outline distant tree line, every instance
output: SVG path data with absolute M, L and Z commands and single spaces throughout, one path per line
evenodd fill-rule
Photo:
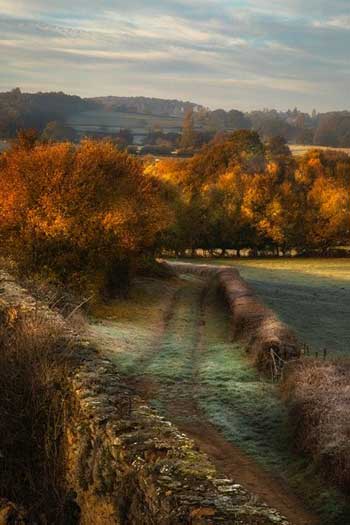
M 15 137 L 18 130 L 25 128 L 34 128 L 43 132 L 49 123 L 55 122 L 67 128 L 66 120 L 73 114 L 92 109 L 104 109 L 108 111 L 116 111 L 134 112 L 150 115 L 184 116 L 184 129 L 181 137 L 158 129 L 150 130 L 150 136 L 143 141 L 145 146 L 157 146 L 158 151 L 169 151 L 177 148 L 196 151 L 204 144 L 210 142 L 215 135 L 232 132 L 241 129 L 257 131 L 264 142 L 276 136 L 282 136 L 287 142 L 300 144 L 350 148 L 350 112 L 346 111 L 319 113 L 315 110 L 310 114 L 297 110 L 280 111 L 265 109 L 261 111 L 243 112 L 234 109 L 227 111 L 220 109 L 212 111 L 202 106 L 189 102 L 143 97 L 102 97 L 83 99 L 77 96 L 70 96 L 63 93 L 37 93 L 33 94 L 23 93 L 17 88 L 9 92 L 0 93 L 0 139 Z M 126 137 L 126 131 L 130 134 L 131 130 L 121 130 L 120 134 L 114 133 L 112 138 L 126 146 L 132 144 L 132 137 Z M 102 129 L 95 134 L 99 138 L 111 135 L 110 131 Z M 66 129 L 65 139 L 72 140 L 72 135 L 76 130 Z M 155 132 L 159 133 L 157 137 L 151 135 Z M 58 136 L 63 136 L 61 130 Z
M 346 111 L 318 114 L 315 110 L 310 114 L 299 111 L 296 107 L 293 111 L 289 110 L 285 112 L 274 110 L 255 111 L 248 113 L 243 113 L 235 110 L 229 111 L 220 110 L 211 111 L 201 110 L 195 114 L 196 122 L 206 129 L 220 131 L 243 129 L 250 129 L 258 132 L 263 141 L 276 136 L 282 136 L 287 142 L 299 144 L 350 148 L 350 112 Z
M 70 96 L 61 92 L 57 93 L 41 93 L 29 94 L 23 93 L 17 88 L 9 92 L 0 93 L 0 138 L 8 138 L 15 137 L 18 131 L 25 128 L 33 128 L 42 132 L 49 122 L 56 121 L 63 123 L 66 118 L 73 113 L 85 110 L 90 108 L 90 104 L 77 96 Z
M 257 111 L 245 114 L 236 110 L 227 111 L 221 110 L 209 111 L 203 108 L 196 111 L 191 108 L 186 111 L 184 118 L 182 134 L 170 133 L 164 133 L 161 129 L 150 133 L 145 137 L 144 146 L 157 146 L 157 148 L 149 148 L 149 152 L 160 153 L 165 153 L 175 149 L 192 153 L 198 151 L 203 145 L 215 140 L 220 140 L 234 131 L 243 129 L 257 132 L 263 141 L 267 141 L 274 137 L 279 136 L 284 138 L 286 142 L 308 145 L 350 148 L 350 112 L 334 112 L 322 114 L 318 114 L 314 111 L 312 115 L 300 112 L 296 109 L 284 113 L 273 110 Z
M 179 116 L 184 115 L 189 109 L 204 109 L 203 107 L 194 103 L 186 101 L 186 102 L 174 99 L 173 100 L 150 97 L 128 97 L 109 96 L 105 97 L 98 97 L 87 99 L 92 102 L 109 110 L 130 113 L 139 113 L 147 115 L 168 116 Z

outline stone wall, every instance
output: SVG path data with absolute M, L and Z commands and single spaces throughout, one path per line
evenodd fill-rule
M 80 508 L 80 524 L 85 525 L 216 525 L 268 525 L 277 524 L 288 525 L 287 521 L 233 481 L 220 477 L 205 455 L 198 451 L 193 442 L 144 404 L 142 400 L 122 382 L 114 365 L 108 360 L 97 353 L 89 343 L 73 332 L 59 314 L 50 310 L 43 304 L 37 302 L 6 273 L 0 272 L 0 310 L 8 315 L 17 308 L 29 315 L 39 312 L 58 326 L 67 339 L 71 353 L 67 360 L 69 368 L 69 390 L 64 407 L 66 418 L 63 441 L 67 491 Z

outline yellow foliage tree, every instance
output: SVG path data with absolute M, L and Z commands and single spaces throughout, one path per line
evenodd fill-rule
M 161 182 L 143 172 L 143 166 L 139 161 L 116 149 L 112 143 L 87 140 L 77 147 L 68 143 L 58 144 L 35 144 L 31 147 L 24 147 L 19 144 L 2 156 L 0 164 L 0 233 L 2 242 L 8 252 L 19 264 L 22 270 L 37 271 L 47 268 L 64 281 L 75 275 L 93 275 L 97 272 L 105 278 L 111 277 L 114 282 L 126 280 L 132 263 L 144 253 L 152 250 L 158 235 L 170 224 L 171 214 L 166 203 L 160 196 Z

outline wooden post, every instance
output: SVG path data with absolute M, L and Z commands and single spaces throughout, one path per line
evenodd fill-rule
M 278 372 L 275 358 L 274 353 L 274 351 L 271 347 L 270 352 L 270 354 L 272 359 L 273 367 L 274 379 L 277 379 Z

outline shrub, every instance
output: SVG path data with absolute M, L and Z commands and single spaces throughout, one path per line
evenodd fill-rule
M 27 273 L 44 271 L 52 274 L 62 282 L 73 282 L 77 285 L 86 286 L 88 280 L 100 283 L 100 287 L 125 283 L 135 261 L 143 251 L 152 249 L 158 235 L 169 223 L 168 207 L 159 195 L 160 182 L 143 173 L 143 166 L 139 161 L 120 151 L 110 142 L 85 141 L 76 147 L 68 143 L 58 144 L 39 144 L 21 140 L 0 159 L 0 238 L 3 248 L 17 262 L 22 273 Z
M 350 485 L 350 413 L 349 409 L 350 395 L 350 363 L 345 361 L 332 362 L 307 359 L 293 366 L 287 375 L 283 385 L 283 389 L 290 406 L 290 411 L 296 435 L 296 441 L 300 449 L 312 456 L 326 477 L 340 488 L 348 492 Z

